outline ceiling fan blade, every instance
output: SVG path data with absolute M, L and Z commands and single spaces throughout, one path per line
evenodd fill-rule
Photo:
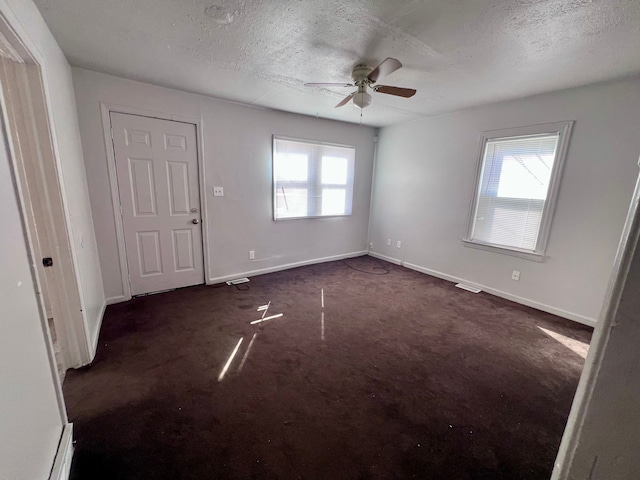
M 379 85 L 374 87 L 373 86 L 373 90 L 379 93 L 389 94 L 406 98 L 409 98 L 415 95 L 417 91 L 414 89 L 383 85 Z
M 380 79 L 392 73 L 402 67 L 401 62 L 396 59 L 389 57 L 380 63 L 367 77 L 370 82 L 374 83 Z
M 357 91 L 350 94 L 346 97 L 339 103 L 334 107 L 337 108 L 338 108 L 343 106 L 350 101 L 357 92 Z
M 354 84 L 350 83 L 305 83 L 304 86 L 307 87 L 351 87 L 355 86 Z

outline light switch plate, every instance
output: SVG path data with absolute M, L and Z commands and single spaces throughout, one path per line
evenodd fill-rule
M 214 197 L 220 197 L 224 196 L 224 192 L 223 187 L 219 186 L 214 186 L 213 189 L 213 193 Z

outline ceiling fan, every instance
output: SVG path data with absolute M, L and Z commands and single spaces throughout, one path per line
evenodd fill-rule
M 396 59 L 388 57 L 373 69 L 363 64 L 360 64 L 353 68 L 352 77 L 353 83 L 305 83 L 304 85 L 308 87 L 357 87 L 356 91 L 351 93 L 335 106 L 336 108 L 341 107 L 352 100 L 355 105 L 362 109 L 370 105 L 372 98 L 366 89 L 369 87 L 375 92 L 408 98 L 412 97 L 416 93 L 416 89 L 405 88 L 383 85 L 374 85 L 377 81 L 401 68 L 402 66 L 401 62 Z

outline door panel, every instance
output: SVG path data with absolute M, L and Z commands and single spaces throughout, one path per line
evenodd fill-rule
M 173 233 L 174 257 L 174 262 L 176 271 L 190 270 L 194 269 L 194 262 L 192 245 L 193 243 L 191 229 L 185 230 L 174 230 Z
M 196 137 L 196 125 L 112 112 L 111 116 L 117 175 L 132 296 L 140 294 L 204 283 L 204 277 Z
M 140 277 L 162 274 L 162 263 L 160 249 L 160 232 L 136 232 L 138 241 L 137 244 L 140 262 Z
M 170 207 L 172 215 L 189 214 L 190 208 L 189 202 L 190 198 L 189 193 L 189 179 L 188 164 L 184 162 L 173 162 L 171 161 L 167 163 L 168 181 L 169 187 Z
M 155 216 L 157 211 L 155 198 L 156 198 L 154 178 L 153 165 L 152 160 L 146 159 L 140 159 L 128 158 L 130 186 L 132 192 L 133 204 L 133 216 Z

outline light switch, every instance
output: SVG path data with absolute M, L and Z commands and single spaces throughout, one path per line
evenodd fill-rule
M 213 189 L 213 193 L 214 197 L 220 197 L 224 196 L 224 192 L 223 187 L 219 186 L 214 186 Z

